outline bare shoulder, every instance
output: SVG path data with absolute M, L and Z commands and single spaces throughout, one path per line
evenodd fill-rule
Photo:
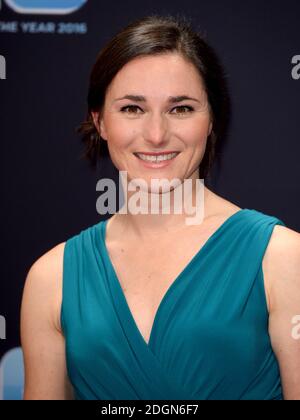
M 269 304 L 269 310 L 274 309 L 280 300 L 280 295 L 293 290 L 296 292 L 300 286 L 300 233 L 282 225 L 275 225 L 263 259 L 263 268 L 266 288 Z
M 57 245 L 37 259 L 30 268 L 27 275 L 23 292 L 21 311 L 21 342 L 24 358 L 25 376 L 24 399 L 73 399 L 74 397 L 72 385 L 68 377 L 65 353 L 65 340 L 61 330 L 60 321 L 60 312 L 62 296 L 62 283 L 64 242 Z
M 292 229 L 279 225 L 275 225 L 268 246 L 264 263 L 265 275 L 265 279 L 267 282 L 267 287 L 269 303 L 269 332 L 273 349 L 276 355 L 280 367 L 280 371 L 284 394 L 284 399 L 293 400 L 300 400 L 300 343 L 298 335 L 299 326 L 295 325 L 299 320 L 300 300 L 300 234 Z
M 24 290 L 24 295 L 29 294 L 34 304 L 35 300 L 38 305 L 41 300 L 43 303 L 45 308 L 49 308 L 49 316 L 51 316 L 55 327 L 60 331 L 61 330 L 60 323 L 60 308 L 62 296 L 63 259 L 65 243 L 63 242 L 58 244 L 39 257 L 31 266 L 27 274 Z
M 63 242 L 56 245 L 38 258 L 32 265 L 29 270 L 32 271 L 37 269 L 42 270 L 43 273 L 44 269 L 46 273 L 49 272 L 49 263 L 54 268 L 61 265 L 65 244 L 67 242 Z
M 276 266 L 278 269 L 283 268 L 290 266 L 290 264 L 297 263 L 300 255 L 300 233 L 285 226 L 279 225 L 275 225 L 265 254 L 267 260 L 272 262 L 272 265 Z

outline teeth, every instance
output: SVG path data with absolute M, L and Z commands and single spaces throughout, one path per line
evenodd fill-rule
M 138 153 L 135 154 L 141 159 L 147 161 L 156 162 L 160 162 L 165 160 L 169 160 L 175 157 L 178 153 L 176 152 L 168 154 L 155 156 L 151 155 L 146 155 Z

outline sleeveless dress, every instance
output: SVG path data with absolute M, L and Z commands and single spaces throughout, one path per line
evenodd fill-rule
M 77 400 L 270 400 L 283 399 L 279 367 L 271 346 L 268 330 L 268 314 L 262 267 L 262 261 L 275 224 L 286 226 L 280 219 L 253 209 L 244 208 L 231 215 L 210 237 L 177 277 L 166 292 L 157 310 L 148 344 L 144 339 L 135 322 L 109 256 L 105 241 L 107 219 L 85 229 L 67 240 L 64 249 L 63 272 L 63 291 L 61 310 L 61 324 L 65 338 L 67 371 Z

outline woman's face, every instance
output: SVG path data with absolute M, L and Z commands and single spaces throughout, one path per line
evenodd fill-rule
M 101 117 L 97 113 L 93 113 L 94 121 L 103 139 L 107 142 L 111 159 L 118 170 L 127 172 L 127 181 L 138 178 L 147 181 L 148 188 L 152 178 L 165 178 L 170 181 L 176 178 L 182 182 L 187 178 L 197 179 L 199 175 L 198 168 L 205 152 L 207 137 L 210 133 L 212 126 L 207 97 L 203 83 L 194 65 L 186 61 L 181 55 L 168 53 L 163 55 L 139 57 L 126 64 L 116 75 L 107 89 L 103 111 Z M 175 158 L 159 163 L 146 162 L 135 155 L 135 153 L 157 153 L 178 152 Z M 182 99 L 183 95 L 194 99 Z M 129 95 L 137 98 L 122 98 Z

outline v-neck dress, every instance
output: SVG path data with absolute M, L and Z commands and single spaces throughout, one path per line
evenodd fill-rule
M 268 330 L 268 314 L 262 266 L 263 258 L 275 224 L 286 226 L 280 219 L 253 209 L 244 208 L 231 215 L 208 239 L 172 283 L 163 298 L 156 313 L 148 344 L 143 338 L 132 315 L 108 252 L 105 240 L 107 219 L 85 229 L 67 240 L 64 248 L 61 323 L 65 339 L 66 362 L 68 374 L 77 400 L 266 400 L 283 399 L 279 367 L 271 346 Z

